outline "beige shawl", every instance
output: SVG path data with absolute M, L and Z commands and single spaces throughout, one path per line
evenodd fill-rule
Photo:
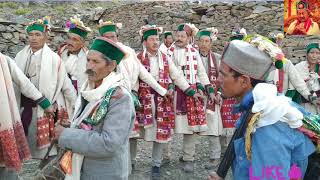
M 58 106 L 58 110 L 66 109 L 66 103 L 65 98 L 62 93 L 62 88 L 67 77 L 65 67 L 61 60 L 61 58 L 55 53 L 45 44 L 42 51 L 42 57 L 40 66 L 39 85 L 39 90 L 52 104 L 56 102 Z M 43 109 L 38 106 L 37 110 L 38 128 L 38 133 L 40 128 L 46 129 L 49 122 L 49 132 L 46 130 L 45 134 L 36 133 L 40 136 L 48 137 L 48 138 L 38 139 L 42 137 L 39 137 L 38 138 L 37 144 L 39 148 L 44 148 L 50 146 L 50 141 L 51 140 L 47 139 L 52 137 L 53 127 L 51 126 L 52 120 L 45 117 Z M 25 69 L 28 58 L 30 54 L 31 50 L 30 46 L 28 45 L 17 54 L 15 60 L 18 66 L 21 70 Z M 68 109 L 68 113 L 70 116 L 73 112 L 71 107 L 72 103 Z M 21 92 L 17 92 L 17 97 L 19 100 Z
M 17 171 L 21 170 L 22 166 L 22 161 L 30 158 L 31 156 L 26 139 L 21 121 L 19 112 L 14 92 L 13 85 L 8 65 L 4 55 L 0 53 L 0 116 L 1 114 L 0 123 L 0 164 L 8 168 L 11 168 Z

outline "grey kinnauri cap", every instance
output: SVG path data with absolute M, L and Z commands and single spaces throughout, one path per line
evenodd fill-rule
M 264 52 L 260 51 L 260 50 L 249 43 L 241 40 L 232 40 L 227 46 L 224 50 L 222 57 L 222 63 L 224 63 L 234 70 L 241 74 L 246 75 L 254 79 L 260 80 L 264 80 L 268 77 L 269 72 L 275 69 L 273 62 L 269 55 Z

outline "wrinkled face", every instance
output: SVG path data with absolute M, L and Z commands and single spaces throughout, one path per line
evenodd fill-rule
M 104 37 L 113 41 L 114 42 L 118 42 L 117 36 L 116 32 L 107 32 L 103 34 L 103 38 Z
M 190 40 L 190 38 L 188 37 L 186 32 L 184 31 L 177 31 L 176 34 L 176 44 L 178 47 L 183 48 L 187 46 Z
M 250 85 L 251 85 L 250 79 L 248 76 L 242 75 L 238 77 L 236 77 L 234 76 L 234 72 L 229 66 L 224 63 L 222 63 L 219 70 L 218 83 L 222 85 L 221 86 L 222 93 L 226 98 L 235 97 L 235 98 L 242 97 L 246 92 L 247 86 Z
M 300 22 L 305 22 L 309 16 L 307 10 L 303 9 L 299 9 L 298 11 L 297 9 L 297 17 Z
M 147 49 L 147 51 L 152 52 L 156 52 L 158 50 L 160 42 L 159 40 L 159 36 L 157 35 L 152 35 L 148 37 L 147 40 L 144 41 L 144 44 Z
M 84 45 L 84 43 L 80 36 L 73 33 L 68 33 L 68 39 L 66 40 L 67 46 L 65 47 L 69 50 L 68 51 L 72 53 L 80 51 L 80 50 Z
M 211 48 L 212 44 L 211 38 L 208 36 L 201 36 L 198 42 L 197 41 L 200 51 L 208 52 Z
M 87 59 L 87 63 L 86 68 L 87 68 L 86 72 L 88 75 L 88 77 L 89 81 L 98 82 L 100 82 L 112 72 L 116 67 L 116 62 L 114 61 L 108 62 L 108 61 L 104 59 L 104 55 L 97 51 L 91 50 L 88 52 Z
M 37 30 L 34 30 L 28 33 L 28 40 L 31 48 L 34 49 L 38 49 L 36 50 L 43 48 L 43 47 L 46 42 L 47 37 L 45 33 L 42 32 Z
M 320 50 L 316 48 L 312 48 L 314 49 L 311 49 L 307 55 L 307 59 L 310 64 L 314 64 L 318 63 L 318 62 L 320 59 Z
M 172 45 L 173 41 L 173 39 L 172 35 L 168 35 L 164 40 L 164 44 L 168 47 Z

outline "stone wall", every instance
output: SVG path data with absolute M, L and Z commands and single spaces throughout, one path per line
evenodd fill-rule
M 235 25 L 246 28 L 248 33 L 258 33 L 266 36 L 270 32 L 281 32 L 283 29 L 283 2 L 271 2 L 242 2 L 222 3 L 218 2 L 197 4 L 188 2 L 157 2 L 129 3 L 123 4 L 110 2 L 98 3 L 92 3 L 88 5 L 67 3 L 35 4 L 19 4 L 19 7 L 30 8 L 33 10 L 28 14 L 18 16 L 8 15 L 0 18 L 0 51 L 8 55 L 13 56 L 26 44 L 26 35 L 24 31 L 25 26 L 22 22 L 29 21 L 33 18 L 38 18 L 44 15 L 50 15 L 54 26 L 53 31 L 50 36 L 49 44 L 54 50 L 65 38 L 65 34 L 62 30 L 63 24 L 67 19 L 75 14 L 79 14 L 85 23 L 91 27 L 94 31 L 88 38 L 88 45 L 97 33 L 96 27 L 99 19 L 110 20 L 123 23 L 123 27 L 120 32 L 120 39 L 123 43 L 128 45 L 137 50 L 141 49 L 140 37 L 138 31 L 143 24 L 143 20 L 146 19 L 150 22 L 164 27 L 164 30 L 175 30 L 178 24 L 182 22 L 187 22 L 194 23 L 198 28 L 215 27 L 219 30 L 218 38 L 213 45 L 213 51 L 221 53 L 225 44 L 228 40 Z M 289 59 L 295 63 L 305 59 L 305 52 L 304 47 L 307 42 L 316 40 L 319 38 L 311 37 L 291 37 L 285 38 L 283 49 Z M 57 6 L 65 6 L 65 13 L 60 13 L 61 9 L 57 10 Z M 45 13 L 42 9 L 46 9 Z

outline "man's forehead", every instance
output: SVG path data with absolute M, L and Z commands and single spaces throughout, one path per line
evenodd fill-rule
M 305 9 L 298 9 L 297 12 L 300 13 L 304 13 L 308 11 Z
M 149 35 L 147 39 L 159 39 L 159 36 L 157 35 L 150 35 L 150 37 Z
M 208 36 L 202 36 L 201 35 L 200 40 L 210 40 L 210 37 Z
M 179 35 L 177 34 L 182 35 L 187 35 L 187 32 L 185 31 L 176 31 L 176 35 Z
M 68 34 L 68 38 L 75 38 L 81 40 L 81 37 L 79 35 L 72 33 L 68 33 L 67 36 Z
M 114 32 L 108 31 L 110 32 L 106 32 L 102 35 L 107 36 L 115 36 L 116 34 L 116 32 Z
M 89 51 L 87 55 L 88 58 L 91 58 L 102 57 L 102 53 L 98 51 L 94 50 L 89 50 Z

